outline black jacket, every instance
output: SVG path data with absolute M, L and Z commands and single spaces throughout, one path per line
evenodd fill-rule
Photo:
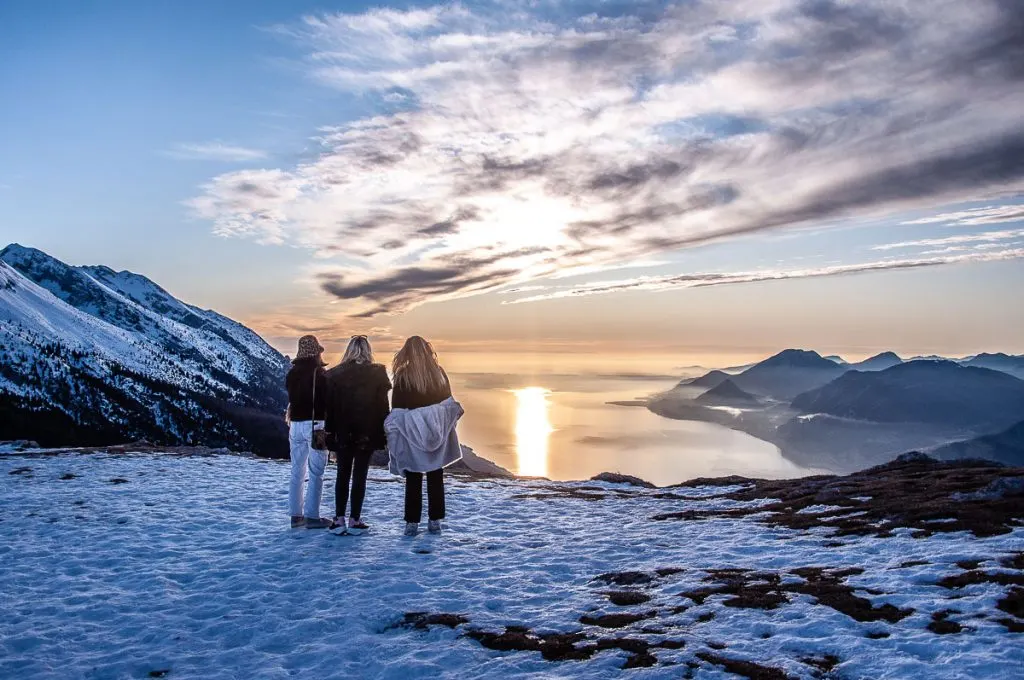
M 379 364 L 369 364 L 349 362 L 335 367 L 327 373 L 326 428 L 332 439 L 332 449 L 337 450 L 354 446 L 368 446 L 375 450 L 384 448 L 386 441 L 384 430 L 384 421 L 389 413 L 388 395 L 391 385 L 385 367 Z
M 293 364 L 286 377 L 286 386 L 290 407 L 290 417 L 293 422 L 313 420 L 314 378 L 314 371 L 316 376 L 315 405 L 316 420 L 324 420 L 327 391 L 326 375 L 322 364 L 318 358 L 294 359 Z
M 447 374 L 442 370 L 444 377 L 444 387 L 427 393 L 422 393 L 395 386 L 392 396 L 392 407 L 410 409 L 433 405 L 444 401 L 452 396 L 452 392 Z

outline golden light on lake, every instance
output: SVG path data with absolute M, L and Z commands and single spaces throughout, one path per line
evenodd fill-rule
M 553 429 L 549 417 L 549 404 L 547 396 L 549 391 L 541 387 L 528 387 L 512 391 L 517 399 L 516 424 L 515 428 L 518 474 L 530 476 L 547 476 L 548 438 Z

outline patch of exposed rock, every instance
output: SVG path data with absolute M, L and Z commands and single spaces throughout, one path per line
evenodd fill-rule
M 847 535 L 887 537 L 900 527 L 914 529 L 914 537 L 925 537 L 937 532 L 969 531 L 979 537 L 1005 534 L 1024 519 L 1024 488 L 1015 480 L 1024 477 L 1024 469 L 1007 467 L 988 461 L 937 461 L 923 454 L 916 453 L 902 456 L 890 463 L 845 476 L 819 476 L 787 480 L 753 480 L 737 477 L 689 482 L 685 486 L 710 485 L 726 486 L 745 485 L 741 490 L 725 494 L 724 498 L 738 501 L 775 500 L 755 507 L 720 510 L 688 510 L 658 514 L 654 520 L 696 520 L 757 515 L 757 521 L 798 530 L 819 527 L 833 527 L 836 537 Z M 814 511 L 820 505 L 833 506 L 827 510 Z

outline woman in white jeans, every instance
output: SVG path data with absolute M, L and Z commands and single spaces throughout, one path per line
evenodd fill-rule
M 289 404 L 291 476 L 289 490 L 289 509 L 292 527 L 323 528 L 330 526 L 331 521 L 320 517 L 323 477 L 327 462 L 328 450 L 318 450 L 312 447 L 313 431 L 324 427 L 324 420 L 326 397 L 326 378 L 322 356 L 324 350 L 315 336 L 307 335 L 300 338 L 297 353 L 286 379 Z

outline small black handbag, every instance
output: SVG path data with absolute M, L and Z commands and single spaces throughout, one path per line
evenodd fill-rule
M 317 429 L 316 424 L 315 403 L 317 375 L 316 369 L 314 369 L 313 376 L 313 402 L 311 414 L 311 426 L 312 430 L 311 443 L 311 448 L 320 451 L 328 450 L 328 437 L 325 428 Z

